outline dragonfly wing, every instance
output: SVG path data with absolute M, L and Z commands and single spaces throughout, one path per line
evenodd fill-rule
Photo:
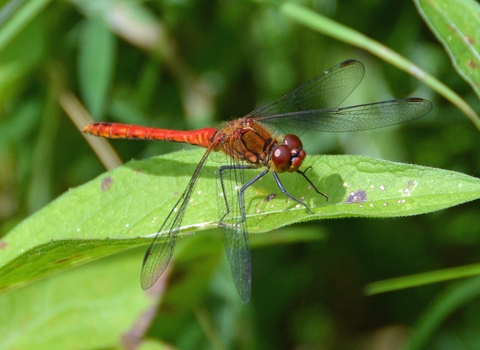
M 259 108 L 248 114 L 247 117 L 260 117 L 268 115 L 275 115 L 308 110 L 328 109 L 336 107 L 342 103 L 360 83 L 364 75 L 364 67 L 362 63 L 354 60 L 348 60 L 326 71 L 284 96 L 270 104 Z
M 178 234 L 190 199 L 204 164 L 212 150 L 213 147 L 209 147 L 205 153 L 196 168 L 185 190 L 155 236 L 144 257 L 141 273 L 141 287 L 145 290 L 151 287 L 158 279 L 162 274 L 168 265 L 173 254 Z
M 249 301 L 251 292 L 251 254 L 249 245 L 248 232 L 246 226 L 246 222 L 243 221 L 233 226 L 220 224 L 226 254 L 231 268 L 232 274 L 236 288 L 243 302 L 246 303 Z
M 178 215 L 174 215 L 174 212 L 172 211 L 154 238 L 146 252 L 143 261 L 141 273 L 141 287 L 145 290 L 149 289 L 158 279 L 162 275 L 169 263 L 173 254 L 180 225 L 178 224 L 174 227 L 172 227 L 174 223 L 178 223 Z M 185 203 L 182 196 L 175 206 L 177 208 L 181 200 Z M 168 231 L 164 230 L 169 227 Z
M 431 111 L 432 105 L 429 101 L 419 98 L 408 98 L 406 99 L 394 100 L 354 106 L 349 107 L 321 110 L 310 110 L 299 112 L 288 113 L 277 115 L 271 115 L 258 118 L 259 121 L 274 125 L 278 123 L 284 127 L 286 126 L 293 129 L 306 130 L 312 130 L 332 132 L 344 132 L 366 130 L 384 127 L 412 120 L 423 116 Z
M 220 218 L 219 227 L 221 231 L 227 258 L 231 268 L 232 274 L 236 288 L 243 302 L 246 303 L 250 300 L 251 286 L 251 259 L 248 234 L 244 213 L 243 199 L 240 199 L 239 192 L 244 183 L 244 165 L 237 160 L 231 159 L 230 165 L 220 169 L 217 180 L 217 187 L 220 192 L 218 197 L 218 202 Z

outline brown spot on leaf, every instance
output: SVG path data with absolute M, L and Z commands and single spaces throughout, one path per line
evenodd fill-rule
M 467 62 L 467 66 L 471 68 L 475 69 L 477 68 L 477 64 L 472 60 L 470 58 Z
M 365 202 L 367 199 L 367 195 L 365 191 L 363 190 L 359 190 L 356 192 L 352 192 L 345 202 L 346 203 L 354 203 Z
M 0 250 L 5 249 L 8 245 L 8 243 L 4 241 L 0 241 Z
M 53 262 L 53 264 L 61 264 L 70 260 L 69 258 L 63 258 L 65 259 L 60 259 Z
M 272 193 L 268 195 L 264 200 L 265 203 L 266 201 L 266 203 L 274 199 L 277 195 L 276 193 Z
M 59 259 L 55 261 L 52 262 L 52 264 L 62 264 L 68 262 L 72 262 L 80 260 L 84 257 L 82 254 L 78 254 L 71 256 L 71 257 Z
M 112 178 L 108 176 L 102 180 L 101 188 L 104 192 L 109 190 L 113 184 L 113 180 Z

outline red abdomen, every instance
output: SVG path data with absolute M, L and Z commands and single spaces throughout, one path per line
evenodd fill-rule
M 211 145 L 214 137 L 218 130 L 214 128 L 206 128 L 190 131 L 183 131 L 146 127 L 126 124 L 97 122 L 87 125 L 81 130 L 85 133 L 95 136 L 116 139 L 127 139 L 150 140 L 169 141 L 186 143 L 201 146 L 207 148 Z

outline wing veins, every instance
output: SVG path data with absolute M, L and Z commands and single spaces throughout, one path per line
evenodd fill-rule
M 213 146 L 210 146 L 203 155 L 194 172 L 186 188 L 180 197 L 155 236 L 146 253 L 143 261 L 141 273 L 141 285 L 144 290 L 148 289 L 155 283 L 165 270 L 173 255 L 177 237 L 190 199 L 199 177 L 201 171 L 205 162 L 213 149 Z M 162 234 L 166 231 L 166 235 Z

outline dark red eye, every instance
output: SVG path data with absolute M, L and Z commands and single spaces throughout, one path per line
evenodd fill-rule
M 279 172 L 283 172 L 287 170 L 290 166 L 290 149 L 287 145 L 283 144 L 274 149 L 271 160 L 272 160 L 274 166 L 274 170 Z
M 291 171 L 296 170 L 301 166 L 306 156 L 306 152 L 304 150 L 300 150 L 296 156 L 292 158 L 291 165 Z
M 301 140 L 295 135 L 291 134 L 287 134 L 284 138 L 284 144 L 285 144 L 291 149 L 295 149 L 304 147 L 303 146 Z

